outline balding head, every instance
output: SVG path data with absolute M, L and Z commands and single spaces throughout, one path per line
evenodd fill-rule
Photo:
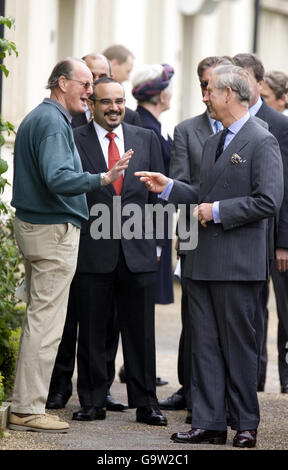
M 91 71 L 93 78 L 94 81 L 104 76 L 106 76 L 110 77 L 111 75 L 111 66 L 109 60 L 103 55 L 101 54 L 91 53 L 89 54 L 88 54 L 82 58 L 84 60 Z

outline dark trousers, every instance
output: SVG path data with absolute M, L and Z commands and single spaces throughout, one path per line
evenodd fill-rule
M 73 289 L 76 288 L 77 304 L 79 313 L 79 331 L 77 356 L 78 370 L 77 390 L 81 406 L 95 406 L 100 407 L 104 405 L 109 382 L 107 370 L 107 338 L 111 317 L 112 306 L 116 307 L 121 335 L 127 386 L 128 401 L 130 408 L 157 404 L 156 390 L 154 309 L 155 301 L 155 273 L 131 273 L 127 268 L 123 254 L 121 253 L 118 264 L 114 272 L 106 274 L 76 274 Z
M 226 430 L 227 424 L 227 407 L 229 411 L 229 424 L 232 429 L 240 430 L 257 429 L 259 422 L 259 409 L 257 395 L 257 383 L 258 361 L 257 348 L 255 334 L 255 314 L 259 296 L 263 282 L 250 282 L 194 281 L 187 279 L 189 310 L 191 314 L 192 362 L 192 427 L 213 430 Z
M 277 345 L 278 349 L 278 365 L 280 384 L 284 385 L 288 383 L 288 272 L 280 273 L 276 268 L 275 261 L 271 265 L 271 273 L 276 301 L 278 320 Z M 268 358 L 267 357 L 267 341 L 268 319 L 269 314 L 267 306 L 269 295 L 269 284 L 268 280 L 265 284 L 259 300 L 258 311 L 258 319 L 256 327 L 257 340 L 259 347 L 259 362 L 258 385 L 258 390 L 264 390 Z
M 277 337 L 278 353 L 278 367 L 279 371 L 280 383 L 282 385 L 288 384 L 288 271 L 281 273 L 277 271 L 275 264 L 274 263 L 271 272 L 273 283 L 277 307 L 278 323 L 278 333 Z
M 181 300 L 181 314 L 182 328 L 179 342 L 178 353 L 178 381 L 182 386 L 178 393 L 181 393 L 185 398 L 187 408 L 191 410 L 191 379 L 192 381 L 191 372 L 191 333 L 190 316 L 188 312 L 189 305 L 187 295 L 187 279 L 183 275 L 184 267 L 186 256 L 181 254 L 181 287 L 182 291 Z

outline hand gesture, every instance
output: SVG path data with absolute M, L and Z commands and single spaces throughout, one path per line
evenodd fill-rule
M 162 193 L 166 186 L 167 186 L 169 179 L 164 175 L 160 173 L 154 172 L 143 171 L 139 171 L 134 173 L 136 177 L 137 176 L 140 177 L 140 181 L 142 181 L 145 185 L 149 191 L 156 193 Z
M 117 162 L 112 169 L 108 171 L 105 175 L 105 183 L 108 184 L 112 183 L 120 177 L 122 172 L 128 167 L 130 159 L 132 156 L 134 152 L 131 148 L 127 151 L 123 155 Z

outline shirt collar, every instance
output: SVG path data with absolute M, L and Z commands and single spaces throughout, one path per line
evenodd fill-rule
M 99 139 L 100 140 L 104 139 L 104 138 L 109 131 L 108 131 L 101 126 L 93 120 L 93 123 L 97 134 Z M 119 139 L 123 140 L 123 131 L 122 124 L 121 124 L 112 131 L 109 132 L 114 132 Z
M 46 103 L 53 105 L 61 112 L 71 125 L 72 118 L 72 116 L 68 111 L 68 110 L 57 101 L 51 98 L 47 98 L 49 97 L 45 98 L 44 98 L 43 102 Z
M 248 111 L 242 118 L 232 123 L 228 128 L 230 132 L 236 135 L 242 127 L 250 117 L 250 115 Z
M 259 110 L 262 105 L 262 100 L 260 96 L 259 97 L 257 101 L 254 105 L 249 108 L 249 113 L 251 116 L 255 116 Z

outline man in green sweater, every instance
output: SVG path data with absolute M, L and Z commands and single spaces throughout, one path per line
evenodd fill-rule
M 96 190 L 116 180 L 127 167 L 132 154 L 131 150 L 125 153 L 112 170 L 101 174 L 91 174 L 83 171 L 80 159 L 74 141 L 71 125 L 72 115 L 85 111 L 88 98 L 93 92 L 92 74 L 85 62 L 79 59 L 69 58 L 57 63 L 49 78 L 47 88 L 51 91 L 50 96 L 27 115 L 21 124 L 17 133 L 15 143 L 13 196 L 11 204 L 15 207 L 15 236 L 24 258 L 28 300 L 26 313 L 22 330 L 9 425 L 10 429 L 26 431 L 30 430 L 48 432 L 67 432 L 69 425 L 55 416 L 45 414 L 45 406 L 49 388 L 50 379 L 65 320 L 70 285 L 76 268 L 81 222 L 89 218 L 85 193 Z

